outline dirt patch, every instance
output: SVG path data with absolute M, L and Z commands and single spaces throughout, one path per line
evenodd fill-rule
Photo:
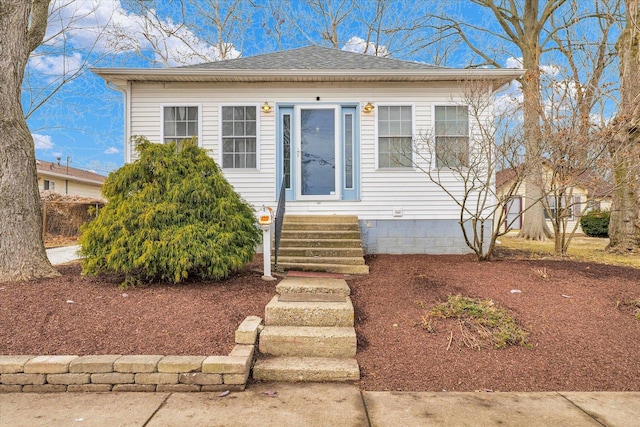
M 573 261 L 523 260 L 502 260 L 479 264 L 470 256 L 405 256 L 381 255 L 367 258 L 371 275 L 349 280 L 355 309 L 359 362 L 362 374 L 361 387 L 368 390 L 461 391 L 640 390 L 640 324 L 627 302 L 640 299 L 640 270 Z M 264 316 L 264 307 L 274 294 L 276 282 L 264 282 L 253 268 L 261 267 L 262 259 L 259 255 L 251 266 L 226 281 L 177 285 L 157 285 L 120 291 L 117 277 L 81 277 L 78 263 L 59 267 L 63 277 L 30 283 L 0 283 L 0 354 L 226 354 L 233 346 L 234 330 L 247 315 Z M 475 350 L 463 345 L 456 320 L 441 320 L 433 333 L 422 327 L 421 318 L 430 307 L 456 294 L 491 300 L 508 311 L 528 333 L 532 348 L 515 347 Z

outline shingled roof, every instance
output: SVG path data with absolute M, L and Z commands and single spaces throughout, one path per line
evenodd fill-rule
M 431 70 L 443 67 L 438 67 L 421 63 L 367 55 L 319 46 L 309 46 L 305 47 L 253 56 L 193 65 L 180 68 L 192 68 L 218 70 Z
M 575 179 L 574 187 L 580 187 L 586 189 L 592 197 L 603 198 L 612 197 L 614 186 L 593 171 L 588 170 L 579 174 Z M 497 171 L 495 181 L 496 188 L 500 188 L 514 179 L 520 174 L 521 175 L 525 174 L 524 165 L 519 165 L 515 168 L 508 168 Z M 545 165 L 545 161 L 543 161 L 543 165 Z M 522 175 L 519 179 L 523 179 Z
M 55 176 L 60 177 L 77 180 L 77 181 L 90 182 L 98 184 L 102 184 L 106 178 L 105 176 L 85 170 L 58 164 L 42 160 L 36 160 L 37 171 L 43 175 Z
M 512 69 L 463 69 L 439 67 L 421 63 L 367 55 L 318 46 L 306 47 L 241 58 L 219 61 L 189 66 L 165 68 L 91 68 L 93 72 L 107 81 L 121 87 L 126 87 L 126 82 L 228 82 L 232 83 L 297 82 L 422 82 L 442 81 L 455 82 L 479 80 L 492 82 L 495 89 L 523 75 L 524 70 Z

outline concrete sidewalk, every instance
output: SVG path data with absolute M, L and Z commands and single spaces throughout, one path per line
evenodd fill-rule
M 483 426 L 500 425 L 524 427 L 531 426 L 640 426 L 640 392 L 616 393 L 610 392 L 582 393 L 578 392 L 546 393 L 362 392 L 354 384 L 285 383 L 251 384 L 245 392 L 233 392 L 225 396 L 215 393 L 70 393 L 34 394 L 28 393 L 0 394 L 0 426 L 190 426 L 340 426 Z
M 76 260 L 80 258 L 77 252 L 81 249 L 80 245 L 75 245 L 71 246 L 61 247 L 56 248 L 48 249 L 46 251 L 47 256 L 52 265 L 57 265 L 62 264 Z

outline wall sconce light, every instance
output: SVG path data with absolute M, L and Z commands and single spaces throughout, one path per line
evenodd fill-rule
M 272 108 L 268 103 L 269 102 L 265 102 L 261 107 L 262 111 L 266 113 L 268 113 L 270 112 Z
M 370 113 L 374 110 L 375 106 L 370 102 L 369 102 L 363 107 L 363 111 L 366 113 Z

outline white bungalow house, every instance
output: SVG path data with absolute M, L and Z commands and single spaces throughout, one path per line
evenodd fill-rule
M 575 178 L 575 182 L 567 188 L 565 198 L 561 198 L 563 206 L 568 207 L 566 218 L 566 228 L 567 232 L 583 233 L 580 224 L 580 217 L 588 211 L 597 210 L 609 211 L 612 204 L 613 186 L 592 171 L 585 171 Z M 523 222 L 523 218 L 526 214 L 525 207 L 526 181 L 518 185 L 511 201 L 505 208 L 505 221 L 500 226 L 502 231 L 506 231 L 507 226 L 514 233 L 519 232 Z M 551 217 L 556 218 L 558 213 L 556 206 L 557 201 L 551 188 L 553 186 L 552 171 L 547 163 L 543 161 L 543 191 L 547 194 L 544 212 L 548 229 L 553 230 Z M 510 190 L 518 176 L 513 168 L 508 168 L 496 172 L 496 192 L 499 198 Z
M 196 136 L 199 142 L 221 166 L 227 179 L 244 198 L 256 207 L 276 206 L 283 181 L 286 187 L 286 213 L 298 215 L 356 215 L 359 222 L 363 247 L 366 253 L 468 253 L 458 222 L 460 211 L 453 201 L 415 166 L 425 161 L 415 154 L 403 157 L 395 154 L 412 152 L 419 135 L 434 134 L 437 145 L 455 144 L 462 156 L 473 148 L 474 130 L 462 99 L 467 81 L 484 81 L 493 93 L 523 73 L 519 69 L 452 69 L 393 59 L 369 56 L 316 46 L 292 50 L 184 67 L 168 68 L 99 68 L 92 71 L 125 95 L 125 155 L 127 163 L 135 159 L 135 151 L 130 142 L 132 136 L 141 135 L 159 143 Z M 451 174 L 451 189 L 460 185 Z M 431 166 L 446 169 L 446 161 L 440 164 Z

